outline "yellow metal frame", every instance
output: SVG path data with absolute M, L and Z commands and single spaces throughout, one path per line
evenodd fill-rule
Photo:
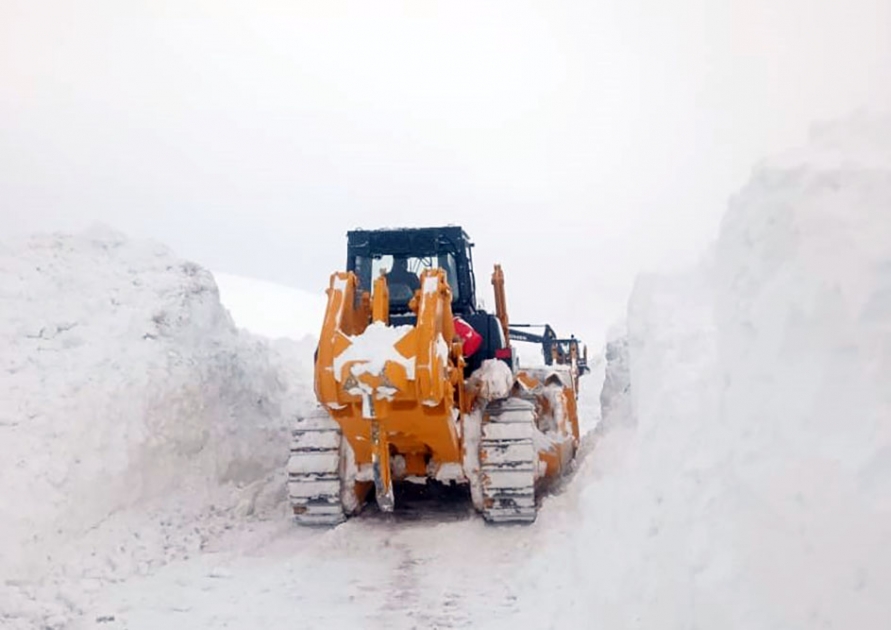
M 459 421 L 475 404 L 475 393 L 465 390 L 462 344 L 456 336 L 451 306 L 452 294 L 443 269 L 427 269 L 420 274 L 420 287 L 411 300 L 410 307 L 416 314 L 416 324 L 394 343 L 393 348 L 404 361 L 387 360 L 378 374 L 352 368 L 355 364 L 368 362 L 362 359 L 345 362 L 335 375 L 336 360 L 372 322 L 389 326 L 389 292 L 385 275 L 375 278 L 373 295 L 360 290 L 357 276 L 351 272 L 332 274 L 327 292 L 328 301 L 319 343 L 315 371 L 315 392 L 319 401 L 340 425 L 344 436 L 352 448 L 357 466 L 372 464 L 378 501 L 384 510 L 393 505 L 390 455 L 398 454 L 405 458 L 405 474 L 423 476 L 428 474 L 427 461 L 461 464 L 463 459 Z M 558 427 L 564 438 L 539 454 L 547 466 L 547 477 L 561 474 L 574 454 L 579 438 L 574 376 L 571 383 L 563 383 L 563 426 Z M 516 386 L 535 393 L 540 412 L 547 412 L 548 399 L 543 393 L 541 375 L 522 371 L 516 375 Z M 497 265 L 492 280 L 495 288 L 497 315 L 507 338 L 509 328 L 502 270 Z M 406 367 L 413 366 L 413 375 Z

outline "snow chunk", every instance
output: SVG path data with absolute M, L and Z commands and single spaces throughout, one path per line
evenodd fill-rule
M 463 482 L 465 478 L 462 465 L 457 463 L 443 463 L 438 466 L 436 472 L 435 479 L 440 482 L 459 481 Z
M 469 379 L 469 386 L 478 388 L 479 397 L 487 401 L 507 398 L 510 394 L 514 381 L 514 376 L 511 370 L 503 361 L 496 359 L 488 359 L 483 362 L 480 368 L 473 372 Z
M 427 294 L 436 293 L 439 288 L 439 278 L 436 276 L 429 276 L 425 278 L 422 289 L 423 294 Z
M 357 511 L 359 507 L 359 501 L 353 489 L 360 476 L 360 472 L 355 459 L 355 453 L 348 439 L 343 437 L 341 447 L 343 453 L 343 457 L 341 461 L 340 471 L 342 482 L 341 499 L 346 513 L 351 514 Z
M 449 347 L 441 333 L 437 337 L 435 348 L 435 355 L 442 363 L 444 366 L 447 363 L 449 355 Z
M 372 463 L 366 463 L 358 467 L 356 475 L 355 480 L 359 482 L 370 482 L 374 481 L 374 471 Z

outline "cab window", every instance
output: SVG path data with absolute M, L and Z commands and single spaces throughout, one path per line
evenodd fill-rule
M 407 305 L 420 285 L 419 275 L 424 269 L 440 268 L 444 270 L 453 295 L 453 301 L 457 300 L 460 292 L 454 256 L 450 253 L 444 253 L 436 256 L 416 257 L 417 256 L 401 257 L 388 254 L 371 257 L 357 257 L 355 267 L 362 289 L 373 291 L 373 280 L 383 273 L 388 274 L 388 284 L 391 304 Z

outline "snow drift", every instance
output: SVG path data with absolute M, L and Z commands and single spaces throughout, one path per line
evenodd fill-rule
M 604 627 L 669 628 L 888 628 L 891 620 L 887 586 L 891 581 L 891 119 L 862 116 L 815 128 L 808 146 L 759 165 L 747 186 L 732 200 L 714 250 L 698 269 L 676 276 L 647 276 L 639 279 L 629 304 L 627 347 L 631 410 L 638 427 L 633 432 L 621 425 L 602 439 L 592 463 L 595 482 L 585 490 L 586 520 L 579 554 L 591 596 L 584 604 L 584 618 L 595 619 Z
M 281 472 L 287 455 L 287 421 L 306 406 L 311 395 L 301 361 L 284 344 L 273 348 L 266 342 L 237 332 L 208 272 L 151 243 L 132 242 L 109 230 L 98 229 L 79 235 L 42 235 L 0 245 L 0 440 L 5 454 L 0 460 L 0 579 L 7 581 L 0 600 L 0 626 L 60 625 L 76 605 L 59 584 L 113 580 L 198 549 L 217 531 L 223 529 L 227 514 L 274 510 L 283 496 Z

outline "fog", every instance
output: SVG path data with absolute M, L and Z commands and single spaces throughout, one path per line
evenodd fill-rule
M 605 326 L 619 318 L 636 272 L 681 266 L 697 259 L 713 238 L 728 198 L 744 183 L 755 161 L 803 140 L 811 123 L 865 109 L 891 108 L 891 0 L 794 0 L 526 2 L 84 2 L 3 1 L 0 5 L 0 216 L 3 233 L 80 228 L 101 221 L 135 236 L 156 238 L 211 269 L 269 280 L 312 291 L 322 291 L 331 272 L 344 266 L 346 229 L 459 223 L 474 237 L 477 270 L 486 277 L 493 261 L 505 266 L 511 315 L 515 321 L 552 322 L 564 335 L 574 331 L 599 345 Z M 483 301 L 492 302 L 483 276 Z

